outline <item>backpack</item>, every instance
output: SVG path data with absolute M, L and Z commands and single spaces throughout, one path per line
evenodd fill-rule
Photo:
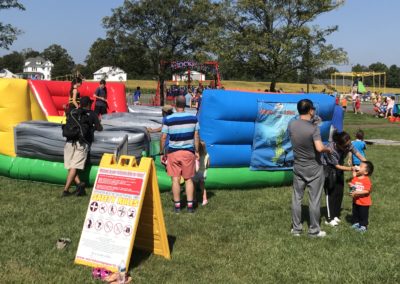
M 90 133 L 90 124 L 88 114 L 80 109 L 72 109 L 67 115 L 66 124 L 62 126 L 62 134 L 68 141 L 72 141 L 74 142 L 78 141 L 82 143 L 91 144 L 86 140 Z

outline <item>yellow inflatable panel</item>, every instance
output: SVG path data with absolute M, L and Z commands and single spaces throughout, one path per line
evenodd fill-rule
M 0 153 L 9 156 L 15 156 L 14 141 L 14 128 L 17 124 L 34 119 L 40 120 L 46 120 L 46 119 L 37 102 L 29 93 L 27 80 L 19 79 L 0 79 Z
M 13 127 L 23 121 L 31 120 L 30 109 L 30 105 L 28 93 L 27 81 L 19 79 L 0 79 L 0 142 L 0 153 L 10 156 L 15 156 Z

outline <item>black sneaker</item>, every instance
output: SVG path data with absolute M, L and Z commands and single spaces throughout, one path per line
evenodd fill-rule
M 61 195 L 61 197 L 66 197 L 71 195 L 71 192 L 67 191 L 64 190 Z
M 181 208 L 179 207 L 174 207 L 174 213 L 180 213 L 181 212 Z
M 187 207 L 187 212 L 190 213 L 194 213 L 195 211 L 194 207 Z
M 76 196 L 85 196 L 86 194 L 85 187 L 85 183 L 82 182 L 76 186 Z

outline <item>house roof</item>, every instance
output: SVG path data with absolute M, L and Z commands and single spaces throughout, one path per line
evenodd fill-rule
M 24 67 L 43 67 L 47 64 L 45 63 L 50 63 L 51 66 L 55 66 L 50 61 L 43 58 L 43 57 L 38 56 L 36 57 L 32 57 L 25 60 L 25 64 Z M 37 62 L 39 62 L 42 64 L 37 64 Z
M 125 71 L 118 67 L 106 66 L 94 72 L 94 75 L 99 75 L 107 73 L 108 74 L 113 73 L 117 74 L 126 73 Z

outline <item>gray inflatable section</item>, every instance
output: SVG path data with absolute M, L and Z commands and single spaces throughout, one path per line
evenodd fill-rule
M 21 123 L 14 128 L 15 140 L 15 147 L 17 156 L 21 157 L 41 159 L 51 161 L 63 162 L 63 152 L 66 139 L 62 135 L 61 124 L 42 121 L 30 121 Z M 119 125 L 120 126 L 103 125 L 104 129 L 100 132 L 95 132 L 94 141 L 91 147 L 90 156 L 90 160 L 92 164 L 99 164 L 101 158 L 104 153 L 114 153 L 118 145 L 123 139 L 125 135 L 128 135 L 128 155 L 134 156 L 139 160 L 143 151 L 149 152 L 150 138 L 145 128 L 137 126 L 136 127 Z

